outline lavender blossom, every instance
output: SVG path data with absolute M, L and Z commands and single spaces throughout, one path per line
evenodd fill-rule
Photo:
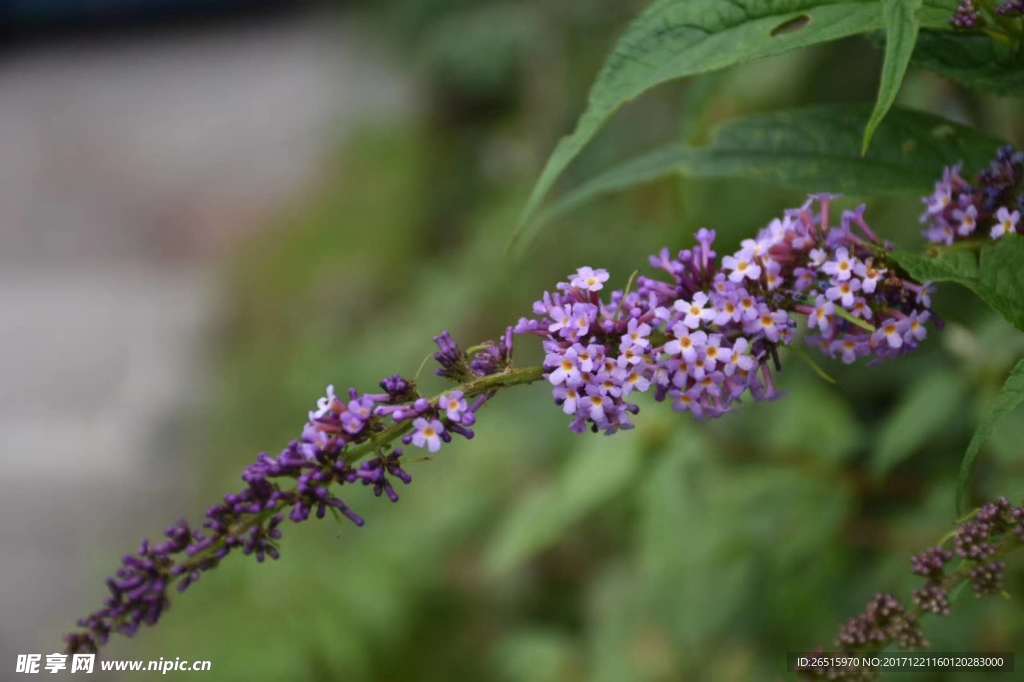
M 983 236 L 995 240 L 1022 233 L 1021 212 L 1024 206 L 1024 154 L 1007 145 L 1001 149 L 988 167 L 979 174 L 972 184 L 962 177 L 960 165 L 947 167 L 932 194 L 924 199 L 925 208 L 920 221 L 925 224 L 924 236 L 931 242 L 946 245 L 960 240 Z
M 925 337 L 930 314 L 927 287 L 901 278 L 885 261 L 886 248 L 864 219 L 864 208 L 844 213 L 838 225 L 830 220 L 831 195 L 813 196 L 804 206 L 786 212 L 718 264 L 714 231 L 701 230 L 695 247 L 672 257 L 666 249 L 650 259 L 651 265 L 669 275 L 670 281 L 638 277 L 636 291 L 614 291 L 603 301 L 599 294 L 608 278 L 604 270 L 584 267 L 533 304 L 536 319 L 522 319 L 514 331 L 541 337 L 545 352 L 545 376 L 552 385 L 554 400 L 571 419 L 572 430 L 610 433 L 630 428 L 638 407 L 626 398 L 653 389 L 656 400 L 670 400 L 674 408 L 704 419 L 721 416 L 746 394 L 759 401 L 777 397 L 772 370 L 778 368 L 778 349 L 794 341 L 798 315 L 805 315 L 812 331 L 809 342 L 847 364 L 861 358 L 886 359 L 912 351 Z

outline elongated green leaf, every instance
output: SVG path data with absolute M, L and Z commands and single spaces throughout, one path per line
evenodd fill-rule
M 535 186 L 524 211 L 522 223 L 529 220 L 557 178 L 620 106 L 656 85 L 675 79 L 715 70 L 799 48 L 882 28 L 878 4 L 870 0 L 744 0 L 656 0 L 653 4 L 631 24 L 617 44 L 591 89 L 587 107 L 572 133 L 558 143 Z
M 952 371 L 941 370 L 924 375 L 911 386 L 899 405 L 887 418 L 881 428 L 871 465 L 875 475 L 883 475 L 910 456 L 930 439 L 938 435 L 962 406 L 962 383 Z
M 1015 57 L 999 54 L 997 44 L 987 36 L 977 36 L 935 31 L 923 31 L 920 35 L 913 58 L 913 62 L 969 87 L 1009 96 L 1024 96 L 1024 53 Z
M 808 191 L 837 191 L 855 194 L 920 194 L 929 190 L 943 167 L 963 160 L 968 168 L 977 168 L 987 163 L 1002 142 L 977 131 L 929 114 L 895 107 L 876 133 L 876 143 L 866 157 L 860 156 L 861 132 L 871 109 L 866 105 L 842 106 L 834 105 L 777 112 L 729 121 L 719 128 L 709 146 L 696 148 L 673 144 L 625 162 L 580 185 L 538 216 L 521 235 L 518 247 L 523 249 L 543 226 L 598 196 L 628 189 L 671 174 L 698 177 L 739 177 L 764 180 Z
M 967 499 L 969 486 L 977 456 L 982 446 L 989 437 L 999 420 L 1024 402 L 1024 360 L 1020 360 L 1014 367 L 987 413 L 981 419 L 964 455 L 961 465 L 957 489 L 956 503 L 958 514 L 963 513 Z
M 653 87 L 672 80 L 712 71 L 809 46 L 881 29 L 883 25 L 879 2 L 874 0 L 656 0 L 628 28 L 616 45 L 591 89 L 587 106 L 573 132 L 561 140 L 549 158 L 529 198 L 520 220 L 520 228 L 529 222 L 556 180 L 618 108 Z M 919 15 L 923 26 L 941 28 L 948 21 L 949 12 L 942 0 L 928 0 L 928 6 Z
M 485 561 L 488 571 L 500 573 L 511 569 L 558 541 L 572 525 L 619 493 L 629 482 L 642 461 L 639 442 L 634 437 L 625 439 L 595 438 L 578 451 L 572 453 L 558 479 L 550 485 L 539 487 L 530 492 L 506 519 L 487 551 Z
M 920 20 L 917 14 L 922 5 L 922 0 L 881 0 L 883 22 L 885 26 L 886 38 L 885 55 L 877 100 L 864 132 L 862 154 L 866 154 L 875 131 L 894 103 L 909 65 L 917 39 L 920 26 Z
M 978 243 L 963 243 L 947 248 L 937 248 L 926 254 L 895 252 L 893 257 L 911 276 L 919 281 L 943 282 L 948 281 L 967 287 L 1019 329 L 1024 330 L 1024 237 L 1010 236 L 996 242 Z

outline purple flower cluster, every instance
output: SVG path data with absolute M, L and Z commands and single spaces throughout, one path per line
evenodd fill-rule
M 979 596 L 1001 592 L 1005 563 L 994 559 L 998 552 L 998 544 L 1001 538 L 1011 531 L 1019 537 L 1024 537 L 1024 507 L 1015 507 L 1004 497 L 981 507 L 973 518 L 965 522 L 958 528 L 954 541 L 954 546 L 956 554 L 967 561 L 970 568 L 969 578 L 975 593 Z
M 950 611 L 950 591 L 968 581 L 978 597 L 1001 592 L 1006 565 L 996 558 L 1009 547 L 1024 542 L 1024 506 L 1014 506 L 1004 497 L 983 506 L 957 527 L 952 535 L 952 549 L 945 548 L 942 543 L 911 557 L 911 571 L 925 580 L 925 584 L 912 595 L 917 610 L 909 611 L 892 595 L 878 594 L 868 604 L 864 612 L 852 618 L 841 628 L 835 643 L 843 654 L 882 650 L 893 644 L 905 649 L 928 647 L 918 624 L 919 618 L 925 614 L 948 615 Z M 853 667 L 817 667 L 800 669 L 801 676 L 811 679 L 848 680 L 873 679 L 873 670 Z M 951 573 L 947 566 L 957 558 L 961 564 Z
M 166 541 L 155 545 L 145 540 L 136 553 L 125 556 L 115 575 L 107 581 L 110 594 L 103 608 L 78 622 L 84 630 L 66 636 L 69 651 L 94 651 L 115 632 L 131 637 L 141 625 L 154 625 L 168 605 L 168 590 L 173 586 L 182 592 L 236 549 L 259 560 L 279 558 L 278 542 L 285 517 L 296 523 L 331 513 L 362 527 L 364 520 L 333 492 L 337 487 L 361 484 L 394 502 L 399 499 L 392 482 L 411 483 L 411 477 L 401 466 L 402 449 L 390 447 L 388 435 L 404 436 L 403 442 L 435 453 L 456 435 L 471 439 L 477 411 L 492 394 L 485 392 L 470 402 L 460 390 L 450 391 L 432 400 L 419 396 L 412 383 L 396 375 L 381 381 L 382 393 L 362 394 L 353 389 L 341 396 L 330 386 L 309 415 L 300 438 L 292 442 L 276 457 L 263 453 L 241 475 L 246 487 L 209 509 L 201 529 L 194 529 L 182 520 L 166 531 Z M 439 375 L 466 380 L 506 369 L 511 354 L 511 332 L 499 343 L 487 344 L 477 355 L 484 359 L 469 359 L 446 332 L 434 339 L 438 346 Z M 360 446 L 375 456 L 357 465 Z M 287 489 L 278 484 L 285 481 L 294 484 Z
M 1024 211 L 1024 153 L 1007 146 L 1000 149 L 991 164 L 977 176 L 973 185 L 962 177 L 960 164 L 946 168 L 931 195 L 923 199 L 926 207 L 920 220 L 925 225 L 924 236 L 933 243 L 949 245 L 956 241 L 983 235 L 995 240 L 1024 232 L 1021 216 Z
M 908 612 L 898 599 L 890 594 L 879 593 L 869 601 L 863 613 L 853 617 L 841 628 L 836 643 L 845 650 L 853 650 L 885 646 L 894 643 L 901 648 L 906 649 L 926 647 L 927 643 L 914 615 Z
M 912 572 L 926 579 L 925 586 L 914 592 L 914 600 L 923 612 L 945 615 L 949 613 L 949 591 L 952 577 L 946 572 L 946 566 L 957 557 L 963 562 L 958 571 L 960 576 L 968 580 L 978 596 L 1000 592 L 1006 564 L 996 559 L 1006 537 L 1016 536 L 1017 541 L 1024 541 L 1024 506 L 1014 506 L 1004 497 L 980 507 L 973 515 L 958 526 L 952 538 L 952 551 L 941 546 L 930 548 L 912 558 Z
M 981 9 L 974 0 L 961 0 L 956 8 L 949 24 L 956 29 L 967 30 L 975 29 L 990 23 L 999 23 L 998 17 L 1015 17 L 1024 16 L 1024 0 L 1003 0 L 999 2 L 981 2 Z
M 950 21 L 951 26 L 958 29 L 972 29 L 978 27 L 982 20 L 981 14 L 975 4 L 973 0 L 961 0 L 955 11 Z
M 848 620 L 841 628 L 835 641 L 839 651 L 828 655 L 819 649 L 811 658 L 821 660 L 834 660 L 834 664 L 798 667 L 797 672 L 803 679 L 862 681 L 877 679 L 877 669 L 867 665 L 857 665 L 853 654 L 880 651 L 894 644 L 903 649 L 918 649 L 927 647 L 928 643 L 920 628 L 917 615 L 907 610 L 894 595 L 879 592 L 868 603 L 864 611 Z M 850 660 L 846 665 L 840 665 L 844 660 Z
M 831 195 L 818 195 L 772 222 L 719 261 L 714 248 L 715 232 L 703 229 L 696 234 L 697 245 L 674 256 L 666 249 L 650 259 L 651 265 L 667 274 L 671 281 L 639 277 L 635 291 L 613 291 L 605 300 L 600 296 L 610 276 L 606 270 L 584 267 L 533 304 L 535 318 L 522 318 L 513 331 L 541 337 L 546 354 L 544 366 L 557 403 L 572 420 L 573 431 L 588 430 L 610 433 L 633 426 L 630 418 L 639 408 L 628 397 L 653 389 L 656 400 L 670 399 L 674 407 L 700 418 L 717 417 L 727 412 L 747 392 L 758 401 L 777 396 L 771 367 L 778 368 L 778 348 L 793 342 L 798 315 L 807 317 L 809 341 L 831 356 L 850 364 L 860 358 L 888 359 L 913 350 L 925 337 L 930 314 L 929 287 L 899 277 L 886 261 L 886 248 L 864 219 L 864 208 L 845 212 L 837 225 L 830 220 Z
M 996 13 L 998 16 L 1009 17 L 1015 17 L 1024 16 L 1024 0 L 1004 0 L 996 9 Z
M 996 559 L 1005 538 L 1014 534 L 1018 540 L 1024 540 L 1024 506 L 1015 507 L 1004 497 L 980 507 L 975 514 L 958 526 L 954 534 L 952 551 L 940 546 L 931 548 L 911 558 L 912 571 L 926 580 L 925 586 L 914 592 L 914 600 L 922 612 L 944 615 L 949 614 L 949 592 L 951 581 L 945 566 L 956 557 L 964 562 L 958 570 L 961 577 L 967 578 L 977 596 L 998 593 L 1001 589 L 1005 563 Z

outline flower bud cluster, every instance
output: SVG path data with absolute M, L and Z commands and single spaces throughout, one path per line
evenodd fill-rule
M 184 591 L 236 549 L 261 561 L 279 558 L 278 542 L 285 517 L 298 524 L 313 516 L 323 519 L 328 512 L 362 527 L 364 520 L 334 491 L 345 486 L 359 485 L 372 488 L 375 495 L 398 501 L 394 480 L 408 485 L 413 480 L 401 465 L 403 450 L 383 441 L 373 457 L 356 465 L 352 449 L 367 446 L 388 430 L 407 432 L 402 442 L 435 453 L 455 436 L 472 439 L 476 413 L 491 395 L 487 392 L 470 402 L 460 390 L 449 391 L 432 400 L 419 396 L 412 383 L 396 375 L 380 381 L 381 393 L 363 394 L 353 389 L 340 396 L 331 385 L 310 413 L 300 436 L 275 457 L 263 452 L 243 473 L 244 488 L 208 509 L 201 529 L 194 529 L 182 520 L 166 531 L 167 541 L 154 545 L 145 540 L 137 553 L 126 555 L 115 575 L 106 582 L 110 593 L 103 608 L 78 621 L 83 630 L 66 636 L 69 651 L 94 651 L 114 633 L 132 636 L 141 625 L 154 625 L 169 604 L 168 592 L 171 587 Z M 499 343 L 489 344 L 471 361 L 446 332 L 435 338 L 440 375 L 462 381 L 505 370 L 510 359 L 511 332 Z
M 950 20 L 950 24 L 954 29 L 969 30 L 981 28 L 987 25 L 1000 25 L 1000 18 L 1010 18 L 1024 16 L 1024 0 L 964 0 L 960 0 Z
M 949 594 L 951 575 L 946 572 L 946 566 L 956 558 L 960 559 L 959 574 L 970 582 L 976 595 L 981 596 L 1000 592 L 1006 565 L 996 559 L 1005 540 L 1012 537 L 1019 541 L 1024 540 L 1024 506 L 1014 506 L 1004 497 L 980 507 L 977 512 L 958 526 L 952 537 L 952 551 L 940 545 L 930 548 L 911 558 L 912 572 L 926 579 L 925 585 L 914 592 L 914 600 L 922 612 L 949 615 Z
M 892 595 L 878 594 L 868 604 L 864 612 L 850 619 L 840 630 L 835 644 L 845 653 L 853 653 L 882 650 L 891 645 L 906 649 L 923 648 L 929 646 L 917 623 L 923 614 L 949 615 L 950 611 L 950 591 L 968 581 L 978 597 L 1001 593 L 1006 563 L 996 559 L 1010 547 L 1024 543 L 1024 506 L 1014 506 L 1004 497 L 983 506 L 958 526 L 952 534 L 952 550 L 940 545 L 925 550 L 911 558 L 911 571 L 925 580 L 925 585 L 912 593 L 917 610 L 909 611 Z M 872 679 L 873 671 L 848 667 L 818 667 L 799 670 L 804 678 L 839 680 Z M 950 563 L 959 558 L 959 565 L 952 571 L 948 570 Z

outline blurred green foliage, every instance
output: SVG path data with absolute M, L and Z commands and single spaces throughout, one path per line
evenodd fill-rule
M 237 557 L 203 578 L 153 632 L 113 645 L 109 654 L 212 658 L 215 680 L 375 680 L 621 681 L 781 679 L 787 652 L 829 644 L 838 626 L 879 589 L 910 595 L 909 556 L 945 534 L 953 520 L 953 486 L 960 457 L 982 407 L 1024 349 L 1023 336 L 963 292 L 947 286 L 935 301 L 947 329 L 913 357 L 880 367 L 821 365 L 838 383 L 825 383 L 795 354 L 784 358 L 783 398 L 704 424 L 644 401 L 636 431 L 611 438 L 573 435 L 541 385 L 505 392 L 481 414 L 477 438 L 410 465 L 415 482 L 394 506 L 354 489 L 345 499 L 369 520 L 365 529 L 325 522 L 286 526 L 282 560 L 262 565 Z M 540 159 L 585 88 L 626 8 L 603 1 L 557 11 L 541 4 L 395 0 L 378 9 L 381 24 L 449 86 L 432 93 L 434 117 L 386 128 L 366 127 L 344 142 L 319 191 L 281 216 L 276 226 L 241 250 L 226 278 L 229 293 L 213 379 L 216 390 L 203 457 L 197 459 L 199 498 L 212 501 L 239 484 L 239 471 L 261 451 L 284 447 L 326 383 L 367 388 L 394 371 L 412 374 L 431 350 L 430 337 L 446 327 L 467 345 L 496 335 L 552 283 L 582 263 L 609 267 L 617 287 L 660 246 L 682 247 L 699 225 L 714 226 L 727 249 L 802 196 L 744 180 L 670 180 L 585 207 L 539 238 L 523 263 L 510 263 L 502 251 Z M 878 58 L 863 42 L 850 42 L 763 62 L 684 89 L 669 89 L 626 111 L 579 163 L 582 177 L 653 137 L 699 139 L 718 120 L 817 95 L 871 101 Z M 1024 635 L 1019 602 L 976 601 L 968 593 L 948 619 L 929 619 L 925 628 L 937 650 L 1012 650 Z M 975 496 L 1024 495 L 1023 411 L 999 423 L 976 481 Z M 1002 105 L 912 71 L 903 103 L 964 112 L 1013 132 Z M 904 247 L 918 243 L 917 206 L 889 199 L 872 203 L 868 215 L 878 230 Z M 555 96 L 549 92 L 551 76 L 528 65 L 536 52 L 562 64 Z M 842 89 L 832 81 L 835 64 L 853 65 Z M 1024 593 L 1020 566 L 1010 574 L 1009 593 Z M 518 352 L 523 365 L 539 353 L 524 342 Z M 505 96 L 509 78 L 520 80 L 516 96 Z

